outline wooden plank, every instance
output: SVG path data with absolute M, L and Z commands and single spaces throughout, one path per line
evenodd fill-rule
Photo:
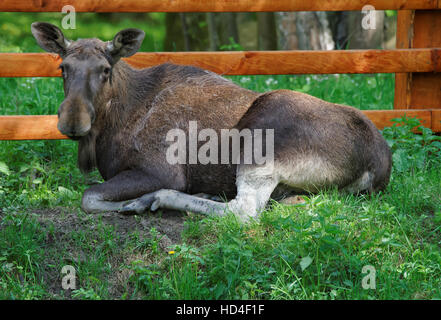
M 0 53 L 0 77 L 46 77 L 61 76 L 61 73 L 58 67 L 62 60 L 58 55 L 46 53 Z
M 431 110 L 432 114 L 432 122 L 431 127 L 432 131 L 437 132 L 441 132 L 441 110 L 433 109 L 435 110 Z
M 51 115 L 41 116 L 0 116 L 0 140 L 29 140 L 52 139 L 67 139 L 67 137 L 61 134 L 57 128 L 57 116 Z M 363 111 L 373 122 L 379 129 L 392 125 L 391 119 L 402 117 L 405 113 L 409 117 L 417 117 L 421 119 L 424 126 L 431 128 L 436 132 L 441 132 L 441 110 L 406 110 L 381 110 Z
M 413 28 L 414 10 L 399 10 L 397 16 L 397 23 L 396 46 L 397 49 L 407 49 L 412 47 L 413 32 Z M 395 86 L 394 105 L 394 109 L 404 108 L 408 108 L 410 104 L 410 89 L 411 73 L 395 73 Z
M 252 12 L 267 11 L 330 11 L 361 10 L 364 5 L 373 5 L 377 10 L 430 9 L 434 9 L 439 8 L 436 0 L 335 0 L 331 1 L 327 0 L 277 0 L 273 1 L 265 0 L 105 0 L 107 1 L 99 0 L 94 1 L 86 0 L 2 0 L 0 3 L 0 11 L 11 12 L 61 12 L 63 5 L 70 5 L 74 6 L 77 12 L 244 12 L 248 11 Z
M 285 74 L 324 74 L 347 73 L 384 73 L 407 72 L 426 72 L 441 71 L 440 67 L 433 58 L 435 49 L 422 49 L 376 50 L 345 50 L 323 51 L 304 51 L 300 50 L 286 51 L 245 51 L 223 52 L 161 52 L 151 53 L 145 52 L 139 53 L 125 60 L 136 68 L 148 67 L 167 62 L 172 62 L 178 64 L 198 66 L 222 74 L 230 75 Z M 45 77 L 60 76 L 59 64 L 61 60 L 57 55 L 46 53 L 0 53 L 0 77 Z
M 421 109 L 428 108 L 441 109 L 441 72 L 436 73 L 419 74 L 413 73 L 410 81 L 410 108 L 415 109 Z M 421 11 L 416 11 L 414 21 L 414 35 L 412 43 L 412 48 L 441 48 L 441 10 L 431 11 L 423 10 Z M 441 65 L 441 50 L 438 49 L 433 52 L 432 57 L 435 65 Z
M 408 117 L 416 117 L 420 119 L 422 124 L 426 127 L 432 128 L 432 115 L 431 110 L 410 110 L 404 109 L 400 110 L 396 109 L 394 110 L 367 110 L 362 112 L 371 119 L 371 120 L 380 130 L 386 127 L 393 125 L 392 119 L 396 118 L 400 118 L 405 115 Z
M 43 139 L 47 140 L 58 139 L 64 139 L 68 138 L 60 133 L 57 128 L 58 117 L 53 115 L 37 115 L 35 116 L 0 116 L 0 140 L 34 140 Z
M 413 39 L 413 28 L 414 10 L 399 10 L 397 14 L 397 23 L 396 46 L 397 49 L 407 49 L 412 47 L 411 43 Z

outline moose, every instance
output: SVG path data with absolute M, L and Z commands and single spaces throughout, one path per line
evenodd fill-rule
M 31 25 L 31 32 L 42 49 L 60 55 L 65 97 L 58 110 L 58 128 L 61 133 L 78 142 L 78 166 L 83 173 L 97 168 L 105 181 L 89 188 L 83 194 L 81 208 L 88 213 L 111 211 L 126 213 L 139 213 L 160 208 L 221 216 L 232 213 L 242 220 L 257 219 L 271 198 L 333 188 L 350 193 L 370 193 L 384 190 L 389 182 L 391 167 L 391 153 L 388 145 L 375 125 L 361 112 L 355 108 L 327 102 L 306 94 L 289 90 L 278 90 L 260 93 L 245 89 L 218 74 L 196 67 L 167 63 L 143 69 L 134 68 L 120 58 L 133 56 L 139 49 L 146 34 L 141 30 L 132 28 L 119 31 L 111 41 L 102 41 L 96 38 L 68 40 L 57 26 L 43 22 L 36 22 Z M 262 164 L 255 161 L 232 163 L 169 163 L 166 153 L 172 142 L 166 139 L 169 130 L 178 129 L 187 132 L 192 121 L 197 123 L 199 129 L 209 128 L 219 133 L 222 129 L 273 130 L 273 160 Z M 242 142 L 240 148 L 241 155 L 247 146 Z M 224 197 L 224 201 L 214 200 L 215 195 Z

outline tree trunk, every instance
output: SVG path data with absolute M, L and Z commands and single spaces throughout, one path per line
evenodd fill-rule
M 166 28 L 166 32 L 164 40 L 164 51 L 180 51 L 184 50 L 184 43 L 182 33 L 181 24 L 179 16 L 179 13 L 166 13 L 165 22 Z
M 260 50 L 277 50 L 277 35 L 275 21 L 275 16 L 273 12 L 257 12 L 258 34 L 258 46 Z
M 330 24 L 328 18 L 327 12 L 315 12 L 315 13 L 320 25 L 320 31 L 319 36 L 320 42 L 320 46 L 322 50 L 333 50 L 335 47 L 335 43 L 332 37 L 332 33 L 330 28 Z
M 330 23 L 330 27 L 332 34 L 333 39 L 335 43 L 335 48 L 341 50 L 346 49 L 348 41 L 347 12 L 341 11 L 335 12 L 328 12 L 328 19 Z
M 257 39 L 258 39 L 257 34 L 257 24 L 256 13 L 241 12 L 237 14 L 237 21 L 239 34 L 240 44 L 245 50 L 258 50 Z
M 296 12 L 277 12 L 276 15 L 277 29 L 278 47 L 282 50 L 293 50 L 298 49 L 298 42 L 296 22 Z
M 219 46 L 219 42 L 215 18 L 215 13 L 206 13 L 206 17 L 208 29 L 209 39 L 209 50 L 211 51 L 215 51 L 217 50 Z
M 169 51 L 180 51 L 187 50 L 185 51 L 193 50 L 198 51 L 207 49 L 209 44 L 207 28 L 200 23 L 206 23 L 206 15 L 203 13 L 167 13 L 165 21 L 166 27 L 166 33 L 164 41 L 164 50 Z
M 384 31 L 383 48 L 386 49 L 395 49 L 396 47 L 396 42 L 397 22 L 397 18 L 396 14 L 394 15 L 390 15 L 392 16 L 385 15 L 384 19 Z
M 298 12 L 296 21 L 299 49 L 304 50 L 332 50 L 335 46 L 333 41 L 328 19 L 325 12 Z
M 348 49 L 375 49 L 382 48 L 384 36 L 384 11 L 375 11 L 375 23 L 372 27 L 374 29 L 365 29 L 362 24 L 364 18 L 366 20 L 366 14 L 361 12 L 347 12 L 348 44 Z
M 239 43 L 239 36 L 236 19 L 237 13 L 225 12 L 225 13 L 221 13 L 217 15 L 218 19 L 219 17 L 220 25 L 221 44 L 227 45 L 231 44 L 230 37 L 234 42 L 235 43 Z
M 190 41 L 187 23 L 186 21 L 186 17 L 185 13 L 179 13 L 180 18 L 181 22 L 183 38 L 184 38 L 184 45 L 185 51 L 189 51 L 191 50 L 190 45 Z

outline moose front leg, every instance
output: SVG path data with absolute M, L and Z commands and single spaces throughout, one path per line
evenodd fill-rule
M 173 210 L 186 211 L 186 210 L 202 214 L 212 214 L 221 216 L 226 214 L 227 207 L 226 203 L 218 202 L 211 200 L 206 197 L 202 197 L 198 195 L 189 195 L 175 190 L 163 189 L 152 193 L 146 194 L 132 201 L 126 202 L 119 212 L 132 212 L 141 213 L 149 209 L 154 212 L 159 208 L 169 209 Z
M 135 170 L 131 170 L 122 172 L 105 182 L 101 184 L 93 186 L 85 191 L 82 198 L 81 208 L 87 213 L 95 213 L 107 211 L 119 211 L 128 200 L 135 199 L 145 194 L 161 189 L 164 185 L 158 180 L 141 171 Z
M 251 218 L 258 218 L 259 213 L 264 209 L 271 195 L 278 183 L 277 178 L 272 175 L 264 174 L 267 172 L 258 167 L 250 168 L 244 166 L 238 168 L 238 176 L 236 180 L 237 190 L 237 194 L 236 198 L 228 202 L 223 203 L 186 194 L 177 190 L 163 189 L 144 195 L 133 201 L 126 202 L 119 212 L 135 212 L 140 213 L 149 209 L 153 211 L 159 208 L 179 210 L 209 215 L 224 216 L 230 212 L 234 213 L 241 221 L 247 221 Z

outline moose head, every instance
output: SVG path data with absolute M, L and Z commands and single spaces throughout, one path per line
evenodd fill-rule
M 58 111 L 58 130 L 72 139 L 77 140 L 88 134 L 96 118 L 96 103 L 103 95 L 111 81 L 113 66 L 123 57 L 128 57 L 134 54 L 139 50 L 145 35 L 144 31 L 137 29 L 126 29 L 118 32 L 112 41 L 105 42 L 98 39 L 80 39 L 76 41 L 68 40 L 59 28 L 54 25 L 43 22 L 36 22 L 31 25 L 31 31 L 41 48 L 49 52 L 59 54 L 62 59 L 60 66 L 64 84 L 65 99 L 61 104 Z

